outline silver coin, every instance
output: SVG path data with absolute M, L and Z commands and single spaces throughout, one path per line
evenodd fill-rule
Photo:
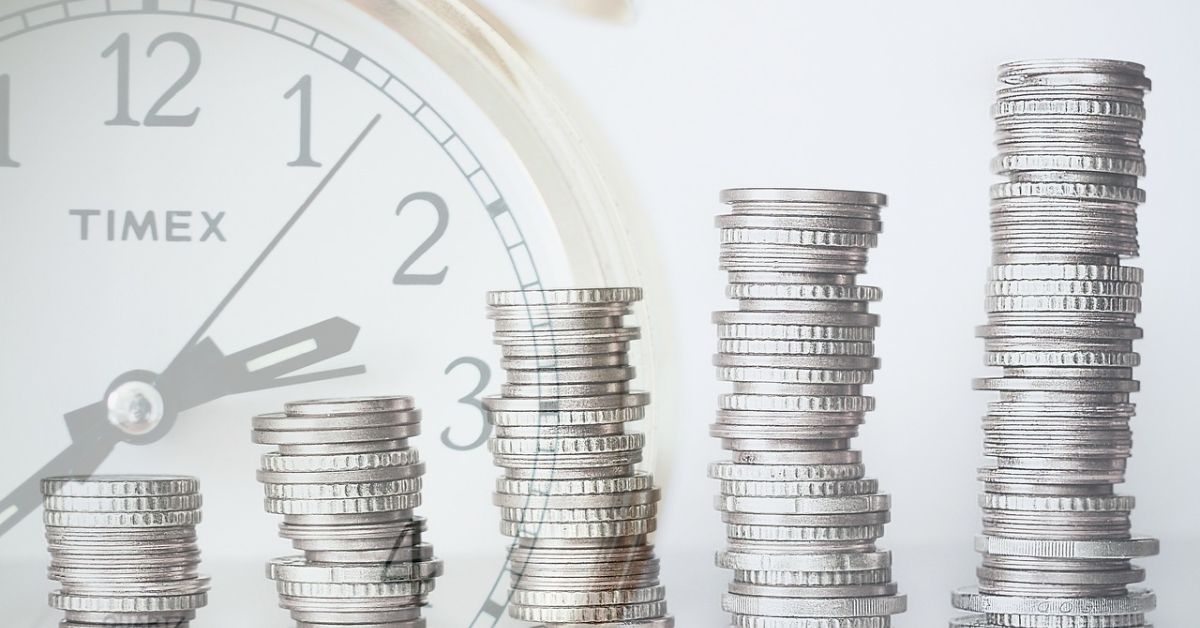
M 352 471 L 370 469 L 407 466 L 419 462 L 419 453 L 414 449 L 333 455 L 285 456 L 274 453 L 263 454 L 261 461 L 262 470 L 268 472 L 295 473 Z
M 616 353 L 626 353 L 629 349 L 629 341 L 593 342 L 578 344 L 569 343 L 555 338 L 541 338 L 540 341 L 521 344 L 504 344 L 501 348 L 502 357 L 506 359 L 518 358 L 523 359 L 532 359 L 569 357 L 573 358 L 600 355 L 610 355 Z
M 264 493 L 267 498 L 288 500 L 325 499 L 348 499 L 382 497 L 416 493 L 420 492 L 422 485 L 422 477 L 414 477 L 395 480 L 353 483 L 287 484 L 278 484 L 264 483 Z
M 616 352 L 577 356 L 562 356 L 519 358 L 503 358 L 500 363 L 501 367 L 510 370 L 586 369 L 621 367 L 628 366 L 628 357 L 626 353 Z
M 1092 616 L 1114 615 L 1147 612 L 1156 606 L 1156 599 L 1153 593 L 1140 589 L 1130 589 L 1128 595 L 1117 597 L 1088 598 L 1084 597 L 1065 597 L 1061 598 L 984 595 L 973 589 L 961 589 L 953 592 L 952 600 L 955 607 L 961 610 L 999 614 L 1079 615 Z
M 507 381 L 512 384 L 522 384 L 529 385 L 533 384 L 544 385 L 592 383 L 625 382 L 633 379 L 637 372 L 631 367 L 610 367 L 608 368 L 571 368 L 528 370 L 506 369 Z
M 722 606 L 727 611 L 733 613 L 785 617 L 800 616 L 805 617 L 866 617 L 899 614 L 907 609 L 906 597 L 897 596 L 831 598 L 797 598 L 749 596 L 729 593 L 723 596 Z
M 630 392 L 627 393 L 574 398 L 566 397 L 530 398 L 485 397 L 483 402 L 486 409 L 495 412 L 523 412 L 544 413 L 609 410 L 638 406 L 646 406 L 649 402 L 649 394 L 644 392 Z
M 348 444 L 369 441 L 380 441 L 406 439 L 420 434 L 420 422 L 414 422 L 380 427 L 368 427 L 337 429 L 273 430 L 253 430 L 254 443 L 276 445 L 324 445 L 330 443 Z
M 252 418 L 252 426 L 253 430 L 274 431 L 325 430 L 369 428 L 377 428 L 418 423 L 421 418 L 420 410 L 410 409 L 409 410 L 366 413 L 360 414 L 335 414 L 327 416 L 311 416 L 282 413 L 261 414 Z
M 64 497 L 134 497 L 192 494 L 199 492 L 199 483 L 196 478 L 181 476 L 157 476 L 118 475 L 114 476 L 70 476 L 45 478 L 41 482 L 43 495 L 54 495 Z
M 495 426 L 493 433 L 496 439 L 549 439 L 615 436 L 623 434 L 626 427 L 620 423 L 603 423 L 599 424 L 538 425 L 532 426 L 515 426 L 499 425 Z
M 645 417 L 645 402 L 635 405 L 621 407 L 586 410 L 511 411 L 488 410 L 487 415 L 490 422 L 497 426 L 528 427 L 550 427 L 574 425 L 579 426 L 623 423 L 640 420 Z
M 629 385 L 627 381 L 617 382 L 574 384 L 555 382 L 528 384 L 502 384 L 501 389 L 504 396 L 508 398 L 534 398 L 538 399 L 548 397 L 574 397 L 597 396 L 621 394 L 629 392 Z
M 203 498 L 197 493 L 189 494 L 134 497 L 70 497 L 53 494 L 46 495 L 43 501 L 44 509 L 52 511 L 91 512 L 142 512 L 187 511 L 200 509 Z
M 492 306 L 487 308 L 486 314 L 487 318 L 499 321 L 515 321 L 520 320 L 532 323 L 540 323 L 551 320 L 562 321 L 580 318 L 589 318 L 623 316 L 631 312 L 632 302 L 597 302 L 589 304 L 568 304 L 525 306 Z
M 410 511 L 421 504 L 421 493 L 410 493 L 376 497 L 316 499 L 280 499 L 268 498 L 264 500 L 264 506 L 267 512 L 275 514 L 292 515 L 333 515 L 378 513 L 400 511 Z
M 306 416 L 310 417 L 354 415 L 382 412 L 399 412 L 411 410 L 415 408 L 414 398 L 407 396 L 379 396 L 377 397 L 366 397 L 296 401 L 285 403 L 284 412 L 291 416 Z
M 562 331 L 601 330 L 620 328 L 623 324 L 623 314 L 610 315 L 590 317 L 577 316 L 566 318 L 557 318 L 552 316 L 529 318 L 520 318 L 514 317 L 508 318 L 494 317 L 494 329 L 499 333 L 522 332 L 541 332 L 552 333 Z
M 645 435 L 638 433 L 627 433 L 609 436 L 573 438 L 494 438 L 489 444 L 489 449 L 493 454 L 518 456 L 525 455 L 570 455 L 575 454 L 592 455 L 613 452 L 624 452 L 640 450 L 645 445 Z
M 356 565 L 311 563 L 302 557 L 287 557 L 274 559 L 268 563 L 267 573 L 269 578 L 279 581 L 314 583 L 351 583 L 364 584 L 429 579 L 442 575 L 442 563 L 436 560 L 395 562 L 382 564 Z
M 766 215 L 743 212 L 720 216 L 715 219 L 714 224 L 719 228 L 797 229 L 805 230 L 842 231 L 865 233 L 877 233 L 882 229 L 880 221 L 867 218 L 842 216 L 831 213 L 823 215 L 804 215 L 799 213 L 792 215 Z
M 655 520 L 651 519 L 640 519 L 582 523 L 552 523 L 501 521 L 499 526 L 503 535 L 516 537 L 532 537 L 550 539 L 583 539 L 627 537 L 649 534 L 657 528 Z
M 259 481 L 266 484 L 312 484 L 335 483 L 362 483 L 392 481 L 420 477 L 425 473 L 425 464 L 421 462 L 414 462 L 407 464 L 332 471 L 308 471 L 304 472 L 259 470 L 256 474 Z
M 868 584 L 850 584 L 829 586 L 819 585 L 804 585 L 800 586 L 782 585 L 763 585 L 736 581 L 729 584 L 729 593 L 736 595 L 772 598 L 801 599 L 845 597 L 868 597 L 891 596 L 896 595 L 897 589 L 896 583 Z
M 780 481 L 751 481 L 725 480 L 720 482 L 721 495 L 744 497 L 829 497 L 872 494 L 878 491 L 878 481 L 871 479 L 854 479 L 852 480 L 805 481 L 794 482 Z
M 586 345 L 598 345 L 602 347 L 616 343 L 627 343 L 640 338 L 640 329 L 622 327 L 620 328 L 603 330 L 553 330 L 522 332 L 506 332 L 502 334 L 496 334 L 496 339 L 509 349 L 524 347 L 533 347 L 539 350 L 543 348 L 552 349 L 564 346 Z M 595 354 L 600 351 L 588 351 Z
M 658 489 L 581 495 L 577 494 L 541 495 L 495 493 L 493 499 L 494 505 L 506 508 L 574 509 L 605 508 L 614 508 L 644 504 L 656 503 L 662 498 Z
M 509 291 L 495 291 L 487 293 L 487 305 L 492 306 L 564 305 L 611 303 L 630 303 L 642 300 L 642 292 L 641 288 L 623 287 L 621 288 L 603 288 Z

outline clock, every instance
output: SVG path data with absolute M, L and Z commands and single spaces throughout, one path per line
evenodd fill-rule
M 262 561 L 293 551 L 277 538 L 254 475 L 260 451 L 250 441 L 250 417 L 292 399 L 388 393 L 413 395 L 424 412 L 424 435 L 415 440 L 429 466 L 422 514 L 447 569 L 427 615 L 435 626 L 505 626 L 505 544 L 490 497 L 494 477 L 480 397 L 498 387 L 498 357 L 483 310 L 485 290 L 594 285 L 658 285 L 635 213 L 612 168 L 535 64 L 476 7 L 453 0 L 76 0 L 53 2 L 7 0 L 0 14 L 0 240 L 5 434 L 0 509 L 0 575 L 8 626 L 51 626 L 37 480 L 43 476 L 99 472 L 184 473 L 199 476 L 206 507 L 199 537 L 214 588 L 200 625 L 285 625 Z M 654 356 L 666 350 L 650 309 L 642 313 L 641 385 L 652 386 Z

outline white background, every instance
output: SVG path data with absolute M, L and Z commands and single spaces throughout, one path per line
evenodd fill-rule
M 858 441 L 871 471 L 894 496 L 893 521 L 882 545 L 895 551 L 896 578 L 910 599 L 910 612 L 896 620 L 898 626 L 940 626 L 950 617 L 949 590 L 974 582 L 972 537 L 979 530 L 975 470 L 981 461 L 979 420 L 989 395 L 970 390 L 970 378 L 985 374 L 973 326 L 982 322 L 982 279 L 989 257 L 987 210 L 995 66 L 1009 59 L 1052 56 L 1103 56 L 1144 62 L 1154 83 L 1144 141 L 1150 169 L 1140 227 L 1146 275 L 1142 342 L 1135 453 L 1125 490 L 1139 496 L 1134 531 L 1162 538 L 1162 556 L 1142 562 L 1161 601 L 1153 618 L 1160 627 L 1192 625 L 1190 607 L 1200 588 L 1200 504 L 1195 450 L 1200 430 L 1194 407 L 1196 233 L 1195 168 L 1200 135 L 1197 119 L 1197 9 L 1184 2 L 854 2 L 651 0 L 638 3 L 632 20 L 620 24 L 588 19 L 545 2 L 490 0 L 486 2 L 568 84 L 620 159 L 643 205 L 672 285 L 670 300 L 680 354 L 673 365 L 682 384 L 677 400 L 676 433 L 669 438 L 670 471 L 658 538 L 672 607 L 684 628 L 726 626 L 718 601 L 729 575 L 712 567 L 712 552 L 724 542 L 705 464 L 724 455 L 707 433 L 715 401 L 710 310 L 725 308 L 716 263 L 716 191 L 731 186 L 845 187 L 887 192 L 886 226 L 867 281 L 885 289 L 878 351 L 884 366 L 872 391 L 879 403 Z

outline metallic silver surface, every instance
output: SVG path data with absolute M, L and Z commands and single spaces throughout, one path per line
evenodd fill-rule
M 733 615 L 732 626 L 760 628 L 887 628 L 891 615 L 905 611 L 906 601 L 891 581 L 891 555 L 874 547 L 890 517 L 890 501 L 866 475 L 859 453 L 848 448 L 875 399 L 862 395 L 862 386 L 873 381 L 876 316 L 868 313 L 869 303 L 883 298 L 880 289 L 855 283 L 881 230 L 879 213 L 887 198 L 877 193 L 802 189 L 737 189 L 720 193 L 733 212 L 715 219 L 721 234 L 721 268 L 729 273 L 726 296 L 738 301 L 738 310 L 713 314 L 718 333 L 717 378 L 732 383 L 731 392 L 719 395 L 717 418 L 709 430 L 731 454 L 731 461 L 711 464 L 708 475 L 720 482 L 715 504 L 726 524 L 727 550 L 717 553 L 716 565 L 734 572 L 722 607 Z
M 497 480 L 494 502 L 501 510 L 501 533 L 516 538 L 509 552 L 512 587 L 508 607 L 511 617 L 550 626 L 645 626 L 649 628 L 670 628 L 675 622 L 667 613 L 666 590 L 659 582 L 659 564 L 647 536 L 655 531 L 659 493 L 650 474 L 635 470 L 646 442 L 642 433 L 625 432 L 628 423 L 644 418 L 649 396 L 630 388 L 635 375 L 627 354 L 630 342 L 640 336 L 638 328 L 625 326 L 624 318 L 643 294 L 636 287 L 488 293 L 488 317 L 495 321 L 495 340 L 502 348 L 507 379 L 499 395 L 483 399 L 495 431 L 488 447 L 505 474 Z
M 255 416 L 253 438 L 256 443 L 279 445 L 280 451 L 264 453 L 258 479 L 264 484 L 264 507 L 268 512 L 285 515 L 279 532 L 305 555 L 273 559 L 267 566 L 267 576 L 275 581 L 281 607 L 288 609 L 298 626 L 382 627 L 395 628 L 425 626 L 420 612 L 443 569 L 431 546 L 421 541 L 427 522 L 412 513 L 420 504 L 424 466 L 416 449 L 408 447 L 407 438 L 418 433 L 421 416 L 412 397 L 398 396 L 288 402 L 283 413 Z M 297 445 L 312 449 L 297 452 Z
M 201 497 L 197 480 L 187 477 L 165 476 L 83 476 L 47 478 L 42 481 L 46 533 L 51 559 L 48 576 L 61 584 L 61 589 L 50 594 L 49 606 L 66 612 L 63 625 L 78 626 L 119 625 L 186 625 L 206 603 L 210 580 L 196 573 L 201 560 L 194 526 L 200 522 Z
M 954 607 L 981 614 L 954 620 L 950 625 L 1006 628 L 1143 627 L 1156 601 L 1152 592 L 1128 587 L 1146 577 L 1130 560 L 1158 553 L 1158 541 L 1131 533 L 1133 498 L 1116 494 L 1113 487 L 1123 481 L 1132 446 L 1130 394 L 1140 388 L 1131 371 L 1140 362 L 1132 341 L 1143 336 L 1134 319 L 1141 308 L 1142 270 L 1121 265 L 1121 258 L 1138 255 L 1136 208 L 1146 198 L 1137 181 L 1147 171 L 1139 141 L 1146 112 L 1142 100 L 1150 85 L 1140 64 L 1089 59 L 1015 62 L 1002 66 L 994 113 L 998 154 L 992 169 L 1007 180 L 991 187 L 993 259 L 984 291 L 988 323 L 976 330 L 985 343 L 985 365 L 1003 369 L 1001 376 L 976 379 L 975 388 L 999 392 L 983 422 L 985 452 L 995 463 L 980 470 L 983 531 L 974 546 L 984 557 L 977 571 L 978 587 L 954 592 Z

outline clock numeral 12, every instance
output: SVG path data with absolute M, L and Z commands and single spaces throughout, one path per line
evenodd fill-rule
M 199 45 L 191 36 L 178 32 L 163 34 L 152 41 L 147 50 L 147 56 L 152 57 L 157 49 L 163 44 L 172 43 L 182 47 L 188 55 L 188 65 L 183 74 L 154 104 L 145 117 L 144 122 L 140 123 L 131 116 L 130 109 L 131 75 L 131 36 L 127 33 L 120 35 L 114 43 L 101 54 L 104 59 L 116 54 L 118 67 L 117 106 L 117 115 L 104 124 L 112 126 L 139 126 L 143 124 L 149 127 L 190 127 L 195 124 L 200 112 L 199 107 L 186 115 L 165 115 L 160 112 L 198 75 L 201 62 L 201 53 Z
M 10 149 L 10 136 L 11 122 L 10 111 L 11 95 L 10 88 L 11 84 L 9 75 L 0 75 L 0 167 L 20 167 L 19 163 L 12 159 Z
M 296 95 L 300 95 L 300 148 L 299 156 L 293 161 L 288 163 L 288 166 L 297 167 L 319 167 L 323 165 L 312 158 L 312 75 L 304 75 L 297 84 L 284 94 L 284 98 L 290 100 Z

